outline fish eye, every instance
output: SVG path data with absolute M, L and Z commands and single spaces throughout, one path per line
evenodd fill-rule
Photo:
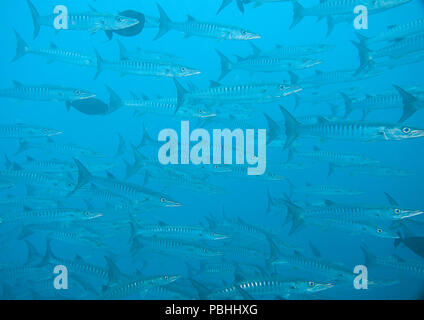
M 280 86 L 279 84 L 279 89 L 282 90 L 284 90 L 286 88 L 285 85 L 281 84 Z
M 410 133 L 411 131 L 412 130 L 408 127 L 404 127 L 403 129 L 402 127 L 402 132 L 406 134 Z
M 80 90 L 75 90 L 75 94 L 78 95 L 82 94 L 81 93 Z
M 400 214 L 401 210 L 396 208 L 395 210 L 394 208 L 394 213 L 396 214 Z
M 90 212 L 89 211 L 85 211 L 84 214 L 85 216 L 89 216 L 90 214 Z
M 378 231 L 376 232 L 380 234 L 384 231 L 380 228 L 375 231 Z
M 244 30 L 241 31 L 242 35 L 246 35 L 248 33 Z
M 184 72 L 186 71 L 186 68 L 185 67 L 181 67 L 181 71 Z
M 50 131 L 46 128 L 44 128 L 43 131 L 44 133 L 48 133 Z
M 160 202 L 162 203 L 166 202 L 166 198 L 162 197 L 161 199 L 160 197 Z
M 164 279 L 167 280 L 168 280 L 168 276 L 164 276 Z
M 124 20 L 120 17 L 116 17 L 116 21 L 118 22 L 122 22 Z
M 309 281 L 308 284 L 311 288 L 312 287 L 316 284 L 312 281 Z

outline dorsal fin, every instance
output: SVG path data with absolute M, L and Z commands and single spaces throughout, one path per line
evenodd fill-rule
M 115 174 L 114 176 L 111 172 L 107 171 L 106 170 L 106 174 L 108 178 L 112 179 L 116 179 Z
M 58 49 L 57 45 L 53 42 L 50 42 L 50 48 L 53 49 Z
M 161 226 L 165 226 L 168 224 L 163 221 L 158 221 L 158 225 Z
M 211 80 L 210 82 L 210 86 L 211 88 L 215 88 L 221 86 L 221 84 L 219 82 Z
M 196 21 L 195 18 L 190 15 L 187 15 L 187 21 Z
M 23 87 L 24 85 L 22 83 L 15 80 L 12 81 L 14 86 L 17 87 Z
M 91 5 L 89 4 L 88 6 L 90 10 L 96 13 L 98 13 L 98 10 Z
M 75 259 L 75 261 L 82 262 L 84 262 L 83 258 L 78 254 L 76 254 Z
M 386 192 L 384 192 L 385 196 L 387 197 L 388 201 L 390 204 L 390 205 L 394 206 L 398 206 L 399 205 L 397 201 L 389 194 Z
M 326 199 L 324 201 L 325 205 L 329 206 L 333 206 L 337 204 L 333 201 Z
M 26 158 L 28 162 L 33 162 L 36 160 L 30 156 L 27 155 Z
M 18 164 L 15 162 L 14 162 L 12 167 L 14 171 L 15 170 L 22 170 L 22 167 Z

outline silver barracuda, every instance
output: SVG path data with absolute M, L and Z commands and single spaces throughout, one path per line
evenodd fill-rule
M 96 96 L 94 94 L 89 92 L 81 89 L 72 88 L 53 85 L 47 85 L 29 86 L 13 80 L 13 88 L 0 89 L 0 97 L 5 98 L 10 98 L 22 100 L 41 101 L 50 101 L 65 102 L 67 110 L 69 110 L 72 102 L 74 101 L 88 99 Z
M 33 138 L 48 137 L 58 135 L 63 132 L 56 130 L 41 126 L 24 124 L 18 124 L 0 124 L 0 138 L 11 139 L 28 139 Z
M 132 183 L 122 182 L 111 176 L 105 178 L 98 176 L 93 176 L 80 161 L 74 158 L 75 163 L 78 167 L 79 172 L 78 177 L 78 183 L 70 195 L 74 194 L 79 189 L 85 185 L 91 183 L 107 189 L 132 201 L 136 204 L 141 206 L 144 204 L 148 206 L 153 205 L 157 207 L 177 207 L 182 205 L 178 202 L 173 200 L 168 196 L 162 193 Z
M 224 55 L 219 51 L 217 51 L 221 61 L 221 73 L 219 80 L 223 79 L 231 71 L 236 69 L 249 71 L 250 72 L 272 72 L 291 71 L 307 69 L 319 65 L 322 61 L 318 59 L 305 58 L 295 59 L 289 59 L 276 56 L 270 57 L 266 56 L 239 58 L 237 62 L 232 62 Z
M 143 76 L 173 77 L 185 77 L 200 74 L 199 70 L 169 62 L 153 60 L 143 60 L 139 59 L 135 60 L 129 60 L 107 61 L 102 58 L 96 50 L 97 64 L 97 71 L 95 78 L 95 80 L 104 69 L 112 70 L 120 73 L 121 76 L 131 74 Z
M 398 41 L 402 40 L 406 37 L 421 33 L 424 33 L 424 19 L 420 19 L 412 20 L 401 24 L 391 25 L 384 31 L 380 33 L 373 37 L 368 37 L 361 34 L 357 32 L 357 36 L 361 42 L 366 45 L 371 45 L 382 42 L 389 41 Z
M 307 125 L 303 125 L 296 120 L 286 109 L 280 107 L 286 121 L 285 126 L 286 139 L 285 148 L 289 147 L 298 137 L 312 137 L 324 139 L 341 139 L 367 142 L 378 141 L 403 140 L 424 137 L 424 129 L 415 128 L 399 124 L 377 123 L 354 121 L 329 121 L 325 119 L 321 119 L 317 124 Z M 278 136 L 278 128 L 274 128 L 274 132 L 270 134 L 273 137 Z
M 207 89 L 200 89 L 190 92 L 185 89 L 175 78 L 174 80 L 177 90 L 178 99 L 177 102 L 178 108 L 186 102 L 194 103 L 200 101 L 211 104 L 240 103 L 262 103 L 271 102 L 283 97 L 296 93 L 302 90 L 299 86 L 280 83 L 249 84 L 225 85 L 215 82 L 211 82 L 211 87 Z
M 30 47 L 15 30 L 16 40 L 17 38 L 16 54 L 12 61 L 13 62 L 26 55 L 31 54 L 41 56 L 47 59 L 47 63 L 57 62 L 56 61 L 65 63 L 75 65 L 90 67 L 96 67 L 97 63 L 95 55 L 91 55 L 83 53 L 76 51 L 59 48 L 53 43 L 47 48 Z
M 92 9 L 91 12 L 73 13 L 68 13 L 68 30 L 75 30 L 88 31 L 93 34 L 101 30 L 106 32 L 110 39 L 112 30 L 118 30 L 128 28 L 136 25 L 140 22 L 136 19 L 130 18 L 124 16 L 111 14 L 100 13 Z M 38 36 L 41 26 L 46 26 L 54 28 L 54 21 L 57 16 L 53 14 L 45 16 L 41 16 L 31 2 L 27 0 L 28 5 L 32 16 L 34 28 L 34 39 Z
M 205 22 L 199 21 L 189 15 L 186 22 L 172 22 L 162 7 L 158 4 L 158 9 L 160 14 L 159 29 L 158 33 L 154 39 L 158 39 L 172 29 L 184 33 L 186 37 L 192 36 L 196 36 L 224 40 L 251 40 L 260 38 L 260 35 L 243 28 L 219 23 Z
M 85 220 L 94 219 L 102 216 L 102 214 L 83 210 L 68 208 L 37 209 L 24 208 L 24 210 L 20 212 L 14 212 L 11 214 L 0 215 L 0 223 L 9 223 L 32 224 L 42 224 L 48 222 L 67 222 L 75 220 Z

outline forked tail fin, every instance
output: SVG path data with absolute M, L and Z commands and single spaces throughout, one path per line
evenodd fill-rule
M 154 40 L 156 40 L 158 39 L 167 33 L 170 29 L 170 25 L 172 22 L 162 7 L 158 4 L 157 5 L 160 14 L 159 23 L 159 30 Z
M 38 12 L 30 0 L 27 0 L 27 3 L 29 7 L 33 21 L 34 29 L 33 36 L 34 40 L 38 35 L 40 30 L 39 17 L 40 17 Z

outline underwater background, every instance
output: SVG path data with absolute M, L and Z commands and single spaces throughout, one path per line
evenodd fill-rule
M 289 148 L 285 148 L 285 120 L 279 104 L 297 118 L 313 116 L 312 125 L 324 121 L 376 122 L 424 129 L 421 107 L 423 63 L 420 58 L 421 46 L 395 56 L 386 55 L 391 67 L 382 58 L 367 70 L 355 73 L 360 63 L 357 50 L 358 32 L 370 38 L 386 30 L 388 26 L 404 24 L 423 17 L 424 2 L 416 0 L 370 15 L 368 30 L 355 30 L 352 23 L 354 15 L 327 35 L 327 18 L 306 17 L 292 28 L 293 8 L 291 1 L 246 3 L 242 14 L 234 0 L 217 15 L 221 0 L 157 0 L 172 21 L 186 22 L 188 14 L 197 20 L 246 28 L 261 38 L 246 40 L 220 40 L 213 36 L 185 35 L 172 29 L 155 41 L 159 25 L 156 1 L 31 1 L 40 15 L 51 15 L 56 4 L 65 5 L 70 13 L 92 12 L 115 15 L 128 9 L 147 15 L 142 31 L 129 37 L 114 32 L 111 40 L 104 32 L 105 25 L 78 30 L 56 30 L 51 26 L 42 26 L 35 40 L 33 19 L 28 1 L 7 1 L 0 2 L 0 31 L 2 40 L 0 90 L 0 144 L 4 162 L 0 171 L 0 296 L 4 299 L 245 299 L 249 297 L 259 299 L 419 299 L 423 297 L 424 264 L 423 217 L 354 220 L 354 227 L 343 225 L 344 219 L 305 216 L 301 226 L 295 230 L 287 208 L 342 208 L 378 208 L 385 212 L 401 208 L 419 211 L 424 208 L 422 159 L 424 139 L 402 139 L 398 141 L 362 141 L 358 139 L 298 138 Z M 116 65 L 106 63 L 96 79 L 96 49 L 104 61 L 120 61 L 119 42 L 129 51 L 143 50 L 157 52 L 144 55 L 139 61 L 153 61 L 161 67 L 177 64 L 195 69 L 201 73 L 176 79 L 187 90 L 206 89 L 221 76 L 220 50 L 234 64 L 261 56 L 279 57 L 276 46 L 329 45 L 321 52 L 290 57 L 284 61 L 319 60 L 319 64 L 297 70 L 289 68 L 265 72 L 234 67 L 219 83 L 223 85 L 286 83 L 287 95 L 264 99 L 222 101 L 215 91 L 209 99 L 187 100 L 181 108 L 192 112 L 158 112 L 138 106 L 111 107 L 110 88 L 123 100 L 172 98 L 176 104 L 177 90 L 172 76 L 147 76 L 112 70 Z M 248 176 L 244 167 L 229 164 L 226 171 L 212 165 L 160 165 L 157 160 L 159 130 L 172 127 L 179 133 L 181 120 L 190 120 L 190 128 L 250 128 L 271 130 L 265 114 L 279 125 L 278 138 L 283 144 L 267 144 L 267 172 L 261 176 Z M 12 63 L 18 46 L 14 29 L 30 48 L 61 48 L 94 56 L 88 67 L 64 62 L 61 55 L 24 54 Z M 345 117 L 345 101 L 340 92 L 347 92 L 352 100 L 384 94 L 398 95 L 395 106 L 387 107 L 380 101 L 365 118 L 357 109 Z M 377 160 L 378 164 L 344 163 L 300 155 L 319 150 L 357 155 Z M 316 79 L 302 86 L 302 79 L 324 72 L 339 70 L 353 76 L 349 81 L 335 79 L 331 85 Z M 362 264 L 368 267 L 369 289 L 355 290 L 353 268 Z M 53 268 L 61 264 L 69 270 L 68 290 L 55 290 Z M 96 177 L 77 191 L 78 170 L 73 158 L 78 159 Z M 95 98 L 64 98 L 61 87 L 74 88 L 95 94 Z M 401 124 L 402 106 L 409 97 L 417 111 Z M 162 206 L 150 191 L 168 195 L 176 205 Z M 395 38 L 376 43 L 375 50 L 407 40 Z M 24 125 L 61 131 L 53 136 L 45 130 L 17 130 Z M 41 89 L 55 91 L 59 98 L 40 99 Z M 366 227 L 388 230 L 392 237 L 371 234 Z M 127 186 L 142 194 L 147 194 L 145 202 L 123 189 Z M 411 93 L 403 99 L 393 84 Z M 299 1 L 306 7 L 314 7 L 319 1 Z M 366 259 L 364 251 L 387 260 Z M 201 109 L 214 115 L 205 118 L 195 112 Z M 213 25 L 200 31 L 207 34 L 215 29 Z M 395 240 L 400 234 L 404 241 L 395 247 Z M 58 209 L 67 209 L 65 216 L 53 212 Z M 33 92 L 22 90 L 22 86 L 34 86 Z M 255 56 L 252 44 L 262 51 Z M 404 62 L 412 55 L 417 58 L 410 63 Z M 300 79 L 298 84 L 293 83 L 294 73 Z M 386 193 L 399 204 L 389 202 Z M 164 57 L 164 52 L 176 57 Z

